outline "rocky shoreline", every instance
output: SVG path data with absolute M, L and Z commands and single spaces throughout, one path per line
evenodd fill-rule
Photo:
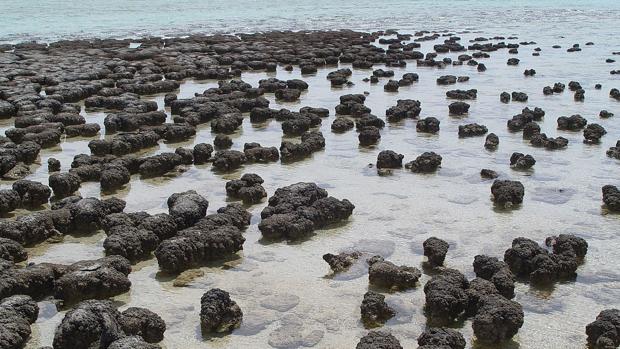
M 192 189 L 170 194 L 164 204 L 169 213 L 125 212 L 126 202 L 113 196 L 133 181 L 178 175 L 199 164 L 222 176 L 259 164 L 266 167 L 312 161 L 313 154 L 331 149 L 320 125 L 330 122 L 330 131 L 357 139 L 361 152 L 375 149 L 396 122 L 415 121 L 415 133 L 432 136 L 445 133 L 443 124 L 469 116 L 471 102 L 479 99 L 476 88 L 446 90 L 445 116 L 427 116 L 423 109 L 429 101 L 403 98 L 383 112 L 366 106 L 367 93 L 339 93 L 339 104 L 331 106 L 303 106 L 297 110 L 270 108 L 271 101 L 298 102 L 314 87 L 302 79 L 263 78 L 254 86 L 242 80 L 247 72 L 300 71 L 303 77 L 323 74 L 335 90 L 359 84 L 382 84 L 384 93 L 396 94 L 425 77 L 412 72 L 397 76 L 391 68 L 417 67 L 436 70 L 464 66 L 473 67 L 469 74 L 492 74 L 489 62 L 501 54 L 518 55 L 521 48 L 537 44 L 514 37 L 474 37 L 466 42 L 469 32 L 420 32 L 409 34 L 390 30 L 367 33 L 353 31 L 275 32 L 162 39 L 61 41 L 49 44 L 26 43 L 0 46 L 0 116 L 13 124 L 0 139 L 0 175 L 7 183 L 0 191 L 0 310 L 5 315 L 0 333 L 1 348 L 23 348 L 28 341 L 39 311 L 36 301 L 52 299 L 68 311 L 53 335 L 53 348 L 160 348 L 167 325 L 159 315 L 145 308 L 132 307 L 121 312 L 108 299 L 130 291 L 132 264 L 155 259 L 160 272 L 174 276 L 237 256 L 244 248 L 246 230 L 255 221 L 264 242 L 301 242 L 311 236 L 321 239 L 322 230 L 354 220 L 359 203 L 330 196 L 321 183 L 291 181 L 269 194 L 264 177 L 249 171 L 219 187 L 232 202 L 208 214 L 210 199 Z M 409 290 L 424 291 L 427 328 L 417 339 L 420 348 L 465 348 L 468 342 L 454 326 L 470 321 L 477 344 L 498 345 L 511 341 L 525 322 L 523 306 L 515 299 L 515 284 L 550 286 L 575 279 L 588 251 L 588 243 L 578 233 L 551 235 L 540 245 L 524 230 L 500 259 L 484 254 L 472 255 L 474 279 L 466 277 L 472 271 L 460 271 L 444 265 L 452 244 L 434 236 L 423 242 L 423 257 L 400 266 L 379 255 L 369 255 L 362 250 L 332 251 L 322 257 L 337 275 L 359 267 L 368 273 L 369 292 L 359 294 L 361 320 L 367 330 L 382 326 L 386 329 L 366 332 L 356 348 L 402 348 L 398 336 L 389 333 L 388 321 L 398 313 L 386 303 L 384 294 Z M 539 148 L 559 154 L 573 144 L 561 134 L 582 132 L 584 146 L 596 146 L 612 135 L 602 124 L 614 114 L 603 109 L 597 124 L 577 114 L 557 117 L 557 137 L 548 137 L 541 128 L 546 111 L 523 104 L 521 113 L 504 119 L 510 134 L 521 134 L 526 148 L 516 149 L 503 165 L 513 173 L 530 171 L 541 162 L 522 150 Z M 102 246 L 106 257 L 69 264 L 29 263 L 27 249 L 66 236 L 92 235 L 100 230 L 107 234 Z M 214 287 L 202 295 L 196 321 L 205 337 L 233 332 L 243 323 L 244 312 L 226 290 Z M 378 150 L 375 166 L 377 176 L 389 176 L 404 167 L 414 176 L 435 176 L 446 162 L 439 149 L 406 156 L 390 149 Z M 480 174 L 497 211 L 519 210 L 529 189 L 513 176 L 482 168 Z M 617 309 L 604 309 L 592 324 L 583 323 L 589 344 L 599 349 L 620 346 L 620 316 Z M 67 163 L 48 157 L 48 184 L 26 179 L 42 153 L 73 137 L 88 140 L 87 149 Z M 591 87 L 573 81 L 540 87 L 540 91 L 498 91 L 495 103 L 527 103 L 529 95 L 573 94 L 574 103 L 582 103 Z M 275 121 L 281 127 L 280 147 L 264 146 L 253 140 L 234 150 L 231 135 L 241 132 L 247 118 L 253 126 Z M 475 140 L 479 152 L 495 152 L 501 139 L 483 124 L 462 120 L 452 138 Z M 606 212 L 620 212 L 620 190 L 609 182 L 596 192 Z M 218 81 L 217 85 L 187 99 L 176 94 L 186 79 Z M 469 84 L 470 76 L 442 75 L 436 79 L 437 86 Z M 91 182 L 99 183 L 100 191 L 112 198 L 81 197 L 79 188 Z M 192 141 L 205 124 L 215 136 L 212 144 Z M 620 159 L 619 143 L 600 154 L 601 161 Z M 84 110 L 105 112 L 103 123 L 93 123 L 82 115 Z M 319 342 L 310 337 L 275 348 L 314 346 Z M 161 144 L 180 143 L 193 144 L 144 156 Z M 267 199 L 267 204 L 256 218 L 249 209 Z M 618 88 L 608 87 L 610 100 L 620 101 Z M 164 109 L 147 96 L 164 95 Z M 433 42 L 432 51 L 421 52 L 421 43 Z M 522 78 L 530 79 L 538 72 L 528 67 Z M 357 70 L 369 75 L 361 81 L 352 79 Z M 520 60 L 512 56 L 505 64 L 518 67 Z M 566 50 L 569 55 L 582 49 L 577 43 Z M 422 274 L 431 278 L 422 285 Z

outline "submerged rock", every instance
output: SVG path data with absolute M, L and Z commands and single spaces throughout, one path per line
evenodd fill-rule
M 586 326 L 586 331 L 588 344 L 595 348 L 606 349 L 617 348 L 620 344 L 620 310 L 616 309 L 607 309 L 600 312 L 596 318 L 596 320 Z
M 356 349 L 403 349 L 398 339 L 391 334 L 383 331 L 372 331 L 360 339 L 360 342 L 356 345 Z
M 365 293 L 360 309 L 361 309 L 361 318 L 366 328 L 376 327 L 380 326 L 395 315 L 395 311 L 385 303 L 385 296 L 376 292 L 370 291 Z
M 421 276 L 421 272 L 417 268 L 403 265 L 399 266 L 396 265 L 379 257 L 369 260 L 369 282 L 374 285 L 392 289 L 402 289 L 402 290 L 415 287 L 418 281 Z
M 431 237 L 424 241 L 423 246 L 424 254 L 428 259 L 429 264 L 434 267 L 435 266 L 442 266 L 449 248 L 449 244 L 443 240 L 435 237 Z
M 329 264 L 333 272 L 336 273 L 344 271 L 352 265 L 361 257 L 361 253 L 357 252 L 345 253 L 347 252 L 343 252 L 337 255 L 329 253 L 322 256 L 323 260 Z

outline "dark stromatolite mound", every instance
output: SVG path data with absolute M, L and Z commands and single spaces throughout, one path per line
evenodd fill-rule
M 414 160 L 406 164 L 405 167 L 413 172 L 418 173 L 430 173 L 435 171 L 441 166 L 442 158 L 441 156 L 433 152 L 425 152 L 419 156 Z
M 39 182 L 32 181 L 28 180 L 18 180 L 13 183 L 12 188 L 17 192 L 18 192 L 21 199 L 21 204 L 26 207 L 37 207 L 44 204 L 48 203 L 49 199 L 51 195 L 51 189 L 47 186 Z
M 352 120 L 345 117 L 338 117 L 332 122 L 331 129 L 332 131 L 336 133 L 342 133 L 347 131 L 353 128 L 354 127 L 354 123 Z
M 355 124 L 358 131 L 363 129 L 367 127 L 375 127 L 379 129 L 381 129 L 385 126 L 385 122 L 374 115 L 370 114 L 366 114 L 356 120 Z
M 5 238 L 0 238 L 0 258 L 12 262 L 20 262 L 25 260 L 29 257 L 24 247 L 17 242 L 13 240 Z
M 398 100 L 396 106 L 393 106 L 386 110 L 386 117 L 388 121 L 398 121 L 407 118 L 411 118 L 415 119 L 420 115 L 421 109 L 421 103 L 417 100 L 406 99 L 404 100 Z
M 381 136 L 380 132 L 378 127 L 373 126 L 370 126 L 363 128 L 358 136 L 359 144 L 363 146 L 369 146 L 375 144 L 380 140 Z
M 94 348 L 114 348 L 123 349 L 136 348 L 145 349 L 158 348 L 158 346 L 143 346 L 143 342 L 157 342 L 162 339 L 165 325 L 158 315 L 142 308 L 130 308 L 121 314 L 114 306 L 111 301 L 103 300 L 88 300 L 80 303 L 73 309 L 67 312 L 55 333 L 53 343 L 54 348 L 63 349 Z M 136 318 L 137 314 L 141 318 Z M 135 346 L 136 342 L 140 345 Z
M 5 214 L 15 210 L 20 206 L 21 200 L 20 196 L 18 192 L 12 189 L 5 189 L 0 191 L 0 214 Z
M 119 255 L 133 261 L 149 256 L 151 252 L 155 250 L 160 241 L 159 237 L 152 231 L 144 229 L 139 229 L 135 227 L 126 225 L 119 225 L 111 228 L 106 231 L 108 235 L 103 244 L 104 249 L 107 255 Z
M 264 181 L 259 175 L 251 173 L 248 174 L 244 174 L 239 180 L 232 180 L 226 183 L 226 192 L 229 197 L 242 199 L 245 204 L 254 204 L 259 202 L 268 195 L 262 185 Z
M 251 214 L 245 210 L 240 204 L 234 203 L 218 209 L 217 213 L 208 215 L 189 227 L 180 231 L 174 236 L 161 242 L 155 251 L 160 269 L 172 273 L 178 273 L 189 268 L 202 265 L 207 262 L 226 258 L 231 256 L 243 248 L 244 239 L 241 229 L 245 229 L 250 223 Z
M 472 124 L 461 125 L 459 126 L 458 133 L 459 137 L 463 138 L 470 137 L 481 136 L 487 133 L 488 131 L 487 127 L 476 123 L 472 123 Z
M 97 260 L 76 262 L 68 267 L 69 271 L 54 281 L 54 296 L 67 302 L 71 303 L 86 299 L 102 299 L 114 296 L 129 291 L 131 283 L 127 277 L 131 271 L 131 267 L 128 260 L 120 256 L 109 256 Z
M 254 143 L 244 143 L 244 153 L 249 163 L 257 163 L 255 162 L 264 163 L 278 161 L 280 157 L 279 149 L 275 147 L 263 147 L 258 143 L 252 142 Z
M 620 190 L 616 186 L 610 185 L 606 185 L 602 187 L 602 191 L 603 201 L 608 209 L 611 211 L 620 212 Z
M 383 260 L 380 256 L 376 256 L 368 260 L 369 265 L 369 282 L 373 285 L 390 289 L 406 289 L 415 287 L 418 281 L 421 276 L 421 272 L 417 268 L 403 265 L 402 266 L 398 266 L 388 261 Z
M 513 91 L 511 95 L 513 101 L 522 102 L 527 102 L 528 98 L 528 96 L 526 93 L 522 92 L 517 92 Z
M 210 144 L 204 143 L 200 143 L 195 145 L 193 149 L 193 153 L 194 163 L 197 164 L 202 164 L 208 162 L 211 157 L 212 151 L 213 153 L 213 148 Z
M 434 133 L 432 134 L 439 132 L 440 126 L 440 122 L 437 118 L 433 117 L 426 117 L 428 118 L 419 119 L 416 125 L 416 128 L 417 132 L 428 133 Z
M 512 243 L 512 247 L 505 252 L 504 256 L 504 260 L 511 270 L 516 276 L 529 278 L 531 282 L 536 283 L 548 284 L 558 280 L 573 279 L 576 275 L 576 271 L 583 258 L 587 252 L 587 241 L 573 235 L 566 235 L 562 234 L 557 237 L 551 237 L 547 239 L 549 244 L 553 246 L 553 253 L 549 253 L 546 249 L 540 246 L 534 241 L 522 237 L 514 239 Z
M 484 147 L 488 150 L 495 150 L 499 144 L 499 138 L 496 134 L 492 133 L 491 133 L 486 136 Z
M 435 237 L 431 237 L 424 241 L 423 246 L 424 252 L 424 256 L 428 257 L 428 261 L 431 266 L 442 266 L 449 248 L 449 244 L 445 241 Z
M 167 204 L 169 208 L 169 213 L 175 220 L 179 229 L 187 228 L 192 225 L 205 216 L 209 204 L 208 201 L 194 190 L 190 190 L 182 193 L 176 193 L 170 196 L 167 201 Z
M 233 150 L 223 150 L 215 153 L 213 160 L 213 165 L 215 169 L 222 171 L 229 171 L 238 168 L 244 164 L 247 160 L 247 159 L 244 153 L 239 151 Z
M 477 277 L 490 281 L 496 288 L 500 294 L 509 299 L 514 298 L 514 288 L 515 278 L 508 266 L 505 262 L 501 261 L 495 257 L 491 257 L 484 255 L 477 255 L 474 259 L 473 266 Z
M 175 153 L 166 152 L 159 154 L 145 158 L 142 162 L 139 167 L 139 171 L 140 175 L 146 178 L 152 177 L 161 176 L 168 172 L 173 170 L 177 166 L 181 165 L 183 163 L 183 159 L 181 155 Z
M 607 309 L 600 312 L 596 318 L 596 320 L 586 326 L 586 331 L 588 344 L 597 349 L 612 349 L 620 346 L 620 310 L 616 309 Z
M 320 131 L 309 131 L 303 133 L 301 136 L 301 143 L 294 143 L 287 141 L 282 141 L 280 148 L 280 153 L 282 161 L 290 162 L 303 159 L 315 152 L 325 148 L 325 139 Z
M 49 186 L 53 190 L 55 198 L 62 198 L 71 195 L 79 189 L 81 183 L 81 179 L 76 175 L 71 173 L 65 172 L 67 173 L 54 173 L 50 175 L 49 180 Z
M 453 269 L 443 269 L 424 285 L 424 292 L 426 297 L 425 312 L 434 322 L 448 324 L 462 315 L 468 307 L 468 297 L 466 291 L 469 286 L 469 282 L 462 273 Z
M 449 112 L 451 115 L 455 115 L 459 116 L 468 113 L 470 106 L 468 103 L 467 103 L 459 101 L 451 103 L 448 107 L 449 107 Z
M 600 138 L 608 132 L 601 125 L 597 124 L 588 124 L 584 130 L 583 129 L 584 143 L 589 144 L 596 144 L 600 143 Z
M 360 307 L 361 313 L 361 318 L 366 328 L 371 328 L 380 326 L 395 315 L 395 311 L 385 302 L 385 296 L 379 293 L 373 291 L 365 292 L 362 303 Z
M 281 238 L 296 239 L 315 230 L 347 219 L 352 213 L 354 205 L 346 199 L 340 200 L 328 196 L 327 192 L 313 183 L 297 183 L 289 186 L 277 189 L 273 196 L 269 198 L 269 205 L 261 213 L 262 220 L 259 224 L 259 228 L 264 237 L 276 239 Z
M 557 119 L 557 128 L 560 130 L 579 130 L 584 128 L 587 124 L 587 120 L 580 115 L 576 114 L 569 117 L 562 116 Z
M 481 169 L 480 174 L 481 177 L 487 179 L 494 179 L 499 177 L 499 175 L 497 172 L 490 169 Z
M 466 345 L 465 339 L 461 333 L 452 329 L 444 327 L 432 327 L 427 329 L 418 337 L 417 341 L 420 349 L 464 349 Z
M 362 254 L 358 252 L 354 252 L 346 253 L 348 252 L 343 252 L 337 255 L 329 253 L 323 255 L 323 260 L 328 263 L 333 272 L 336 273 L 343 271 L 347 269 L 352 265 L 360 258 Z
M 532 167 L 536 162 L 536 160 L 530 155 L 529 154 L 525 155 L 524 154 L 515 152 L 511 155 L 510 159 L 510 163 L 511 167 L 518 169 L 528 169 Z
M 384 150 L 379 153 L 377 157 L 377 162 L 376 164 L 377 168 L 402 168 L 402 162 L 404 155 L 395 152 L 390 150 Z
M 360 339 L 359 343 L 356 345 L 356 349 L 403 349 L 398 339 L 391 334 L 387 332 L 381 331 L 372 331 Z
M 0 347 L 8 349 L 14 349 L 23 348 L 31 334 L 31 330 L 30 325 L 36 321 L 39 313 L 39 309 L 36 302 L 27 296 L 20 295 L 5 298 L 0 301 Z
M 549 137 L 546 134 L 542 133 L 541 134 L 537 134 L 531 137 L 530 144 L 535 147 L 543 147 L 549 150 L 554 150 L 566 148 L 568 144 L 568 140 L 565 138 L 560 136 L 555 138 Z
M 458 90 L 451 90 L 446 92 L 446 97 L 450 99 L 467 100 L 472 100 L 477 98 L 477 91 L 476 89 L 464 90 L 456 89 Z
M 507 299 L 500 295 L 492 294 L 480 298 L 479 303 L 480 304 L 476 315 L 473 320 L 472 326 L 477 339 L 478 340 L 485 343 L 497 343 L 505 341 L 513 337 L 523 325 L 524 317 L 522 306 L 517 302 Z
M 128 335 L 133 336 L 139 336 L 149 343 L 157 343 L 164 339 L 164 333 L 166 329 L 166 325 L 159 315 L 145 308 L 131 307 L 121 313 L 121 323 L 123 331 Z
M 138 336 L 127 336 L 129 337 L 124 337 L 116 340 L 111 343 L 106 349 L 161 349 L 161 345 L 146 342 L 144 339 Z
M 243 314 L 240 308 L 235 301 L 231 300 L 229 293 L 220 289 L 215 288 L 206 292 L 201 298 L 200 322 L 203 333 L 208 333 L 213 332 L 217 333 L 230 332 L 241 325 Z
M 507 205 L 515 205 L 523 203 L 524 191 L 524 187 L 521 182 L 517 181 L 505 180 L 495 180 L 491 188 L 491 192 L 493 196 L 493 201 L 498 204 L 506 206 Z

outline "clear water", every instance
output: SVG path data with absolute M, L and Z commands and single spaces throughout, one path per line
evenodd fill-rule
M 620 244 L 618 233 L 620 218 L 602 208 L 600 189 L 603 184 L 618 184 L 619 161 L 607 158 L 604 152 L 620 138 L 620 103 L 608 97 L 609 88 L 620 87 L 620 77 L 608 73 L 619 66 L 605 63 L 613 51 L 620 51 L 618 6 L 615 2 L 532 1 L 503 3 L 488 1 L 431 2 L 427 1 L 317 1 L 267 5 L 260 1 L 208 2 L 178 1 L 173 5 L 155 1 L 119 2 L 59 5 L 64 2 L 40 1 L 35 5 L 6 0 L 8 10 L 0 30 L 6 40 L 84 36 L 130 36 L 144 34 L 172 34 L 186 31 L 342 28 L 480 29 L 479 33 L 461 35 L 464 41 L 473 37 L 518 34 L 521 40 L 535 40 L 538 45 L 519 48 L 520 66 L 506 66 L 507 52 L 493 52 L 484 74 L 467 65 L 439 70 L 421 67 L 394 68 L 397 77 L 406 72 L 418 72 L 421 81 L 396 93 L 384 93 L 383 84 L 371 85 L 361 82 L 371 71 L 354 70 L 353 87 L 331 88 L 325 77 L 331 68 L 310 76 L 279 70 L 275 73 L 245 72 L 241 79 L 254 85 L 264 77 L 303 78 L 311 87 L 297 103 L 279 103 L 269 94 L 272 108 L 284 107 L 296 110 L 304 105 L 330 108 L 332 115 L 320 126 L 328 146 L 307 160 L 290 164 L 254 164 L 225 175 L 213 173 L 209 165 L 192 166 L 182 174 L 146 180 L 134 175 L 129 186 L 115 195 L 127 201 L 126 211 L 166 212 L 165 201 L 170 194 L 194 188 L 210 200 L 209 213 L 226 204 L 225 182 L 249 171 L 261 175 L 270 196 L 276 188 L 300 181 L 315 181 L 337 198 L 347 198 L 357 206 L 348 224 L 316 232 L 315 236 L 298 243 L 270 243 L 263 241 L 257 227 L 265 203 L 251 207 L 253 218 L 242 253 L 234 260 L 201 268 L 205 272 L 186 287 L 173 287 L 174 280 L 160 275 L 154 259 L 137 264 L 130 276 L 133 285 L 129 293 L 114 298 L 122 308 L 142 305 L 160 314 L 169 326 L 163 344 L 167 348 L 270 348 L 281 335 L 321 338 L 314 348 L 352 348 L 366 331 L 359 320 L 359 306 L 368 286 L 365 267 L 333 279 L 321 255 L 353 247 L 383 255 L 394 263 L 421 266 L 423 241 L 433 235 L 451 242 L 446 264 L 473 278 L 473 256 L 483 253 L 501 257 L 514 237 L 523 236 L 542 242 L 546 236 L 572 232 L 585 238 L 591 247 L 577 279 L 543 290 L 518 283 L 515 299 L 525 307 L 525 323 L 514 340 L 497 348 L 585 348 L 585 327 L 603 308 L 620 307 Z M 366 104 L 379 116 L 398 99 L 411 98 L 422 101 L 422 117 L 435 116 L 442 121 L 439 135 L 417 134 L 412 120 L 387 125 L 376 148 L 359 148 L 355 131 L 339 134 L 329 132 L 340 94 L 370 92 Z M 245 312 L 242 327 L 224 338 L 202 338 L 199 326 L 200 296 L 211 287 L 227 289 Z M 424 274 L 419 287 L 408 291 L 387 294 L 387 301 L 399 313 L 384 326 L 399 338 L 404 348 L 413 348 L 425 325 L 423 284 L 430 278 Z M 540 128 L 550 136 L 562 135 L 571 141 L 567 150 L 553 152 L 530 147 L 520 134 L 508 133 L 505 122 L 526 106 L 540 106 L 547 112 Z M 30 261 L 66 263 L 103 256 L 103 233 L 84 238 L 67 237 L 63 243 L 42 245 L 30 250 Z M 385 178 L 368 166 L 384 148 L 398 151 L 408 162 L 426 150 L 442 154 L 444 166 L 434 175 L 416 175 L 402 169 Z M 518 210 L 497 211 L 490 200 L 490 182 L 479 178 L 480 168 L 493 168 L 504 177 L 521 180 L 527 189 L 524 203 Z M 608 130 L 600 145 L 583 145 L 581 134 L 555 130 L 556 117 L 578 113 Z M 233 137 L 233 149 L 242 149 L 244 143 L 255 141 L 267 146 L 279 146 L 283 136 L 278 121 L 253 126 L 247 117 L 241 129 Z M 51 345 L 55 328 L 65 314 L 48 302 L 40 302 L 41 312 L 27 348 Z M 478 88 L 478 97 L 466 118 L 448 117 L 445 91 L 454 88 Z M 501 138 L 499 150 L 490 153 L 483 148 L 484 138 L 458 139 L 458 124 L 481 122 Z M 60 159 L 65 170 L 75 154 L 87 152 L 88 139 L 70 139 L 41 153 L 40 165 L 52 156 Z M 584 103 L 574 103 L 572 93 L 543 97 L 542 86 L 577 79 L 587 89 Z M 195 139 L 144 151 L 145 155 L 214 140 L 208 124 L 200 126 Z M 515 151 L 532 154 L 538 161 L 532 171 L 515 171 L 508 168 L 510 154 Z M 180 87 L 180 99 L 214 86 L 217 81 L 187 81 Z M 437 86 L 434 79 L 443 74 L 470 75 L 471 81 L 449 87 Z M 499 92 L 523 91 L 529 93 L 529 103 L 500 104 Z M 300 303 L 285 312 L 273 310 L 269 303 L 281 303 L 297 297 Z M 98 183 L 85 183 L 80 191 L 83 196 L 101 197 Z M 458 329 L 465 335 L 469 347 L 482 348 L 474 342 L 470 321 Z M 47 165 L 35 167 L 30 179 L 47 182 Z M 83 112 L 89 122 L 103 123 L 104 113 Z M 584 51 L 568 55 L 564 50 L 574 43 L 581 43 Z M 604 120 L 597 118 L 601 108 L 616 113 L 616 117 Z M 523 78 L 524 68 L 535 68 L 539 74 L 531 78 Z M 530 56 L 535 46 L 542 47 L 541 57 Z M 429 52 L 435 42 L 425 42 L 420 50 Z M 0 123 L 1 133 L 12 124 L 11 119 Z M 146 97 L 157 101 L 163 109 L 163 95 Z M 593 89 L 595 82 L 604 85 L 601 91 Z M 564 49 L 551 49 L 552 44 L 561 44 Z M 583 46 L 586 41 L 593 41 L 595 46 Z

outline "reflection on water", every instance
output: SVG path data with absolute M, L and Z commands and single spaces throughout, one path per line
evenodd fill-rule
M 272 108 L 328 107 L 333 113 L 320 127 L 326 139 L 327 148 L 304 161 L 287 164 L 252 164 L 228 174 L 215 174 L 209 165 L 190 166 L 186 172 L 156 179 L 142 179 L 136 175 L 127 187 L 113 194 L 127 201 L 126 211 L 166 212 L 165 200 L 173 193 L 193 189 L 209 199 L 209 213 L 226 204 L 225 181 L 253 171 L 265 179 L 264 186 L 270 195 L 279 187 L 299 181 L 316 181 L 335 197 L 348 199 L 357 206 L 348 224 L 321 231 L 301 243 L 264 243 L 257 228 L 260 212 L 267 202 L 250 208 L 254 219 L 245 234 L 244 250 L 233 260 L 204 267 L 181 287 L 174 287 L 174 278 L 159 274 L 155 259 L 138 263 L 129 277 L 133 284 L 130 292 L 115 298 L 123 307 L 144 306 L 161 315 L 169 326 L 163 344 L 168 348 L 203 348 L 206 340 L 212 348 L 262 348 L 306 345 L 321 348 L 352 348 L 365 331 L 359 320 L 359 306 L 368 286 L 364 262 L 342 275 L 332 278 L 321 255 L 354 249 L 382 255 L 396 263 L 420 266 L 423 260 L 421 245 L 427 237 L 436 236 L 451 242 L 446 264 L 473 278 L 473 256 L 483 253 L 501 257 L 516 236 L 524 236 L 541 242 L 550 234 L 575 233 L 586 238 L 591 248 L 575 282 L 559 283 L 551 290 L 539 290 L 522 283 L 517 285 L 516 298 L 525 308 L 525 324 L 516 337 L 502 348 L 576 348 L 585 343 L 584 325 L 592 321 L 601 309 L 620 305 L 620 275 L 610 262 L 619 260 L 618 224 L 620 216 L 602 214 L 600 186 L 618 181 L 618 161 L 605 158 L 605 150 L 619 139 L 620 127 L 616 119 L 598 119 L 601 108 L 620 115 L 619 104 L 608 97 L 608 90 L 620 83 L 604 60 L 615 47 L 609 47 L 602 36 L 580 53 L 571 54 L 550 48 L 554 43 L 567 47 L 574 42 L 585 42 L 586 37 L 566 39 L 548 34 L 541 39 L 534 35 L 520 39 L 537 41 L 542 50 L 540 58 L 531 56 L 534 45 L 520 48 L 520 66 L 506 66 L 507 52 L 494 52 L 491 59 L 482 60 L 489 70 L 483 74 L 468 66 L 451 67 L 441 70 L 420 67 L 394 68 L 397 78 L 405 72 L 418 72 L 421 81 L 391 94 L 383 93 L 383 82 L 372 86 L 361 81 L 372 71 L 353 71 L 353 87 L 331 88 L 325 77 L 331 68 L 310 76 L 279 70 L 275 73 L 251 72 L 243 74 L 243 80 L 256 86 L 259 79 L 275 76 L 281 79 L 302 78 L 311 85 L 297 103 L 278 103 L 268 94 Z M 359 148 L 355 131 L 339 134 L 329 132 L 340 94 L 369 92 L 366 103 L 379 117 L 399 99 L 412 98 L 422 101 L 422 117 L 434 116 L 441 120 L 441 132 L 432 136 L 417 134 L 413 119 L 387 125 L 377 147 Z M 212 286 L 227 290 L 245 312 L 241 328 L 227 337 L 202 338 L 199 326 L 200 296 Z M 399 313 L 385 325 L 399 338 L 404 348 L 413 348 L 426 323 L 423 310 L 424 296 L 421 286 L 405 292 L 389 293 L 386 299 Z M 547 112 L 540 128 L 550 136 L 562 135 L 570 140 L 569 149 L 553 152 L 531 147 L 519 135 L 508 132 L 505 122 L 527 105 L 541 107 Z M 89 237 L 67 237 L 60 243 L 39 246 L 30 250 L 30 261 L 68 263 L 102 256 L 103 232 Z M 424 151 L 437 151 L 443 158 L 443 167 L 435 174 L 421 175 L 395 169 L 390 176 L 380 176 L 367 164 L 374 163 L 379 150 L 397 150 L 409 162 Z M 496 169 L 502 177 L 521 180 L 526 188 L 524 204 L 516 210 L 495 210 L 490 199 L 490 181 L 479 178 L 480 168 Z M 609 131 L 599 146 L 583 145 L 580 134 L 555 130 L 557 116 L 578 114 L 603 125 Z M 242 150 L 244 142 L 258 142 L 265 146 L 279 146 L 283 136 L 278 121 L 253 126 L 246 117 L 241 129 L 232 136 L 234 149 Z M 34 327 L 29 349 L 51 344 L 54 328 L 63 317 L 50 302 L 41 302 L 41 315 Z M 456 88 L 478 88 L 478 100 L 472 101 L 469 115 L 461 119 L 449 118 L 445 91 Z M 58 147 L 42 151 L 40 164 L 53 156 L 67 169 L 74 155 L 87 151 L 88 139 L 65 139 Z M 472 122 L 482 123 L 499 136 L 501 144 L 496 152 L 485 151 L 482 137 L 458 139 L 458 125 Z M 571 92 L 543 97 L 542 86 L 573 80 L 580 81 L 587 91 L 584 103 L 575 103 Z M 194 140 L 147 149 L 141 154 L 148 155 L 214 140 L 208 124 L 200 126 Z M 509 168 L 509 157 L 514 150 L 532 155 L 538 160 L 532 171 L 515 171 Z M 181 99 L 216 85 L 215 81 L 186 81 L 179 90 Z M 499 92 L 522 91 L 529 93 L 529 103 L 499 104 Z M 471 81 L 450 86 L 437 86 L 434 79 L 444 74 L 469 75 Z M 81 195 L 101 197 L 98 183 L 83 183 Z M 29 178 L 47 183 L 47 166 L 35 166 Z M 102 123 L 106 113 L 84 111 L 87 121 Z M 473 334 L 468 320 L 460 328 L 471 346 Z M 535 68 L 539 74 L 531 78 L 523 78 L 524 68 Z M 422 52 L 430 51 L 434 42 L 423 43 Z M 163 105 L 163 95 L 148 97 Z M 602 83 L 603 90 L 593 90 L 594 83 Z M 3 121 L 2 132 L 11 125 Z M 507 33 L 490 31 L 487 36 Z M 465 41 L 475 35 L 461 35 Z M 423 275 L 421 285 L 431 276 Z

